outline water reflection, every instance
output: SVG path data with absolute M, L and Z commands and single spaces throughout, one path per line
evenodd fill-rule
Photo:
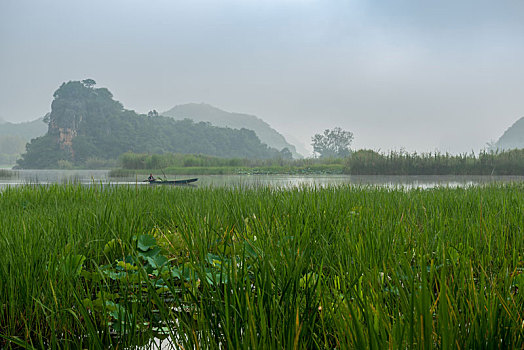
M 196 183 L 198 187 L 221 187 L 228 186 L 251 187 L 266 186 L 288 188 L 304 186 L 312 186 L 321 187 L 331 185 L 340 185 L 375 186 L 393 188 L 401 187 L 408 188 L 459 187 L 466 187 L 497 182 L 501 183 L 516 182 L 524 182 L 524 176 L 375 176 L 319 175 L 304 176 L 298 175 L 191 175 L 184 176 L 170 176 L 170 179 L 180 180 L 195 177 L 200 178 Z M 11 173 L 12 177 L 6 176 L 0 178 L 0 187 L 11 186 L 18 186 L 28 184 L 62 184 L 69 183 L 91 185 L 95 184 L 112 185 L 150 185 L 143 181 L 146 176 L 139 176 L 124 178 L 110 178 L 108 170 L 19 170 Z
M 107 170 L 16 170 L 11 172 L 11 176 L 5 176 L 0 179 L 0 186 L 5 185 L 43 184 L 79 183 L 83 184 L 88 183 L 108 183 L 110 179 L 109 179 Z

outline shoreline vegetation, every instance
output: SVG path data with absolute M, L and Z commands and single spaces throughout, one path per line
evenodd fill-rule
M 0 179 L 10 179 L 15 177 L 18 176 L 18 172 L 13 170 L 5 169 L 0 169 Z
M 164 154 L 147 154 L 125 153 L 119 159 L 120 169 L 113 169 L 110 173 L 110 177 L 126 177 L 138 174 L 143 175 L 152 172 L 162 172 L 172 175 L 220 175 L 243 174 L 264 174 L 317 175 L 336 174 L 359 175 L 524 175 L 524 150 L 518 150 L 489 152 L 483 151 L 477 155 L 473 153 L 457 155 L 434 153 L 415 153 L 399 152 L 381 153 L 370 150 L 360 150 L 353 152 L 348 158 L 311 158 L 291 160 L 285 159 L 272 159 L 258 160 L 234 158 L 223 158 L 201 155 L 179 154 L 168 153 Z
M 178 348 L 297 348 L 301 349 L 368 348 L 523 348 L 524 302 L 524 184 L 514 183 L 461 188 L 440 188 L 408 191 L 373 187 L 332 186 L 324 188 L 180 188 L 125 186 L 116 187 L 65 185 L 7 187 L 0 195 L 0 348 L 153 348 L 152 339 L 163 339 Z

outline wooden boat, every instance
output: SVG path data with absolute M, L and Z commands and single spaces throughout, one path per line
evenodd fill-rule
M 159 179 L 151 180 L 144 180 L 154 185 L 160 184 L 158 185 L 185 185 L 190 184 L 197 181 L 199 179 L 197 178 L 189 178 L 191 179 L 175 180 L 163 180 Z

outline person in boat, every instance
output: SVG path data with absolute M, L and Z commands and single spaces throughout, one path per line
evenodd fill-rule
M 148 181 L 155 181 L 156 180 L 154 176 L 152 174 L 151 172 L 148 178 Z

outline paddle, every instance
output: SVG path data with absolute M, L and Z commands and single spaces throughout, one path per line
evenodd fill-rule
M 163 170 L 163 168 L 161 168 L 162 173 L 164 176 L 164 180 L 167 181 L 167 177 Z

